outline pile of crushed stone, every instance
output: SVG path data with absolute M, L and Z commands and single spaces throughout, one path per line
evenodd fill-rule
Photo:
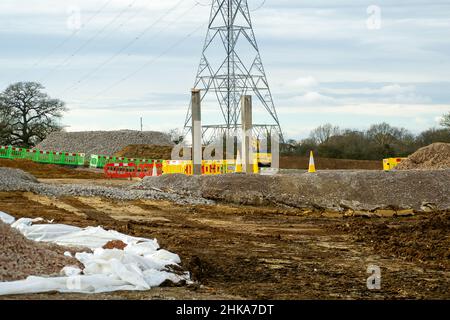
M 309 173 L 271 176 L 247 175 L 201 176 L 169 175 L 158 177 L 147 177 L 139 184 L 142 189 L 156 189 L 181 195 L 189 195 L 215 201 L 231 203 L 241 205 L 278 205 L 304 209 L 335 212 L 343 212 L 348 210 L 373 212 L 380 209 L 388 209 L 401 210 L 413 209 L 419 212 L 431 210 L 450 210 L 450 170 L 436 171 L 398 171 L 386 172 L 385 171 L 320 171 L 314 174 Z
M 19 169 L 5 168 L 0 168 L 0 191 L 29 191 L 29 186 L 31 185 L 38 184 L 38 180 L 32 175 Z
M 133 144 L 143 144 L 148 145 L 171 146 L 173 145 L 169 135 L 161 132 L 156 132 L 150 131 L 144 132 L 128 130 L 120 131 L 101 131 L 79 132 L 56 132 L 49 135 L 46 139 L 36 146 L 37 149 L 50 151 L 65 152 L 84 153 L 88 156 L 93 154 L 98 155 L 112 155 L 120 151 L 127 146 Z
M 0 192 L 16 192 L 14 191 L 30 192 L 51 197 L 77 196 L 88 197 L 101 197 L 119 200 L 135 200 L 139 199 L 158 200 L 165 200 L 172 201 L 181 205 L 197 205 L 212 204 L 213 202 L 200 197 L 186 196 L 182 196 L 168 192 L 166 192 L 156 189 L 143 190 L 138 187 L 130 187 L 125 189 L 118 187 L 108 187 L 92 185 L 76 184 L 60 184 L 62 185 L 41 183 L 33 176 L 19 169 L 3 168 L 0 167 Z
M 80 264 L 76 259 L 64 256 L 64 252 L 72 250 L 54 244 L 40 243 L 26 239 L 20 232 L 12 228 L 8 225 L 0 221 L 0 282 L 20 280 L 25 279 L 29 276 L 55 276 L 59 275 L 62 269 L 67 266 L 80 266 Z
M 396 170 L 431 170 L 450 169 L 450 143 L 435 143 L 420 149 L 405 160 L 400 163 L 396 168 Z

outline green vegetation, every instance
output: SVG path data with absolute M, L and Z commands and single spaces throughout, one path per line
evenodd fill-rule
M 307 155 L 311 150 L 315 151 L 317 156 L 329 158 L 365 160 L 378 160 L 390 157 L 404 157 L 413 153 L 422 147 L 438 142 L 450 143 L 450 114 L 443 118 L 442 125 L 443 129 L 432 128 L 423 132 L 418 135 L 414 135 L 406 129 L 394 127 L 384 123 L 373 125 L 366 131 L 362 131 L 347 129 L 341 129 L 328 124 L 319 127 L 311 132 L 310 137 L 301 141 L 289 140 L 284 155 Z M 449 126 L 445 126 L 448 121 Z

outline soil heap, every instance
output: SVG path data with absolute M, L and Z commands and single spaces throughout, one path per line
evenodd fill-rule
M 166 160 L 171 160 L 172 146 L 148 145 L 137 144 L 135 145 L 129 145 L 124 148 L 118 152 L 113 155 L 117 157 L 138 158 L 143 159 Z
M 396 168 L 398 170 L 429 170 L 450 169 L 450 143 L 435 143 L 420 149 L 398 165 Z

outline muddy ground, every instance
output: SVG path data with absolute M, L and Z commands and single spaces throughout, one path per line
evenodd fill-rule
M 18 217 L 41 217 L 63 223 L 82 227 L 99 225 L 137 236 L 157 238 L 162 247 L 180 255 L 183 262 L 183 267 L 191 271 L 198 284 L 189 287 L 169 288 L 157 288 L 147 292 L 125 292 L 95 295 L 61 294 L 49 294 L 3 297 L 9 299 L 260 299 L 450 299 L 449 212 L 433 213 L 411 217 L 393 218 L 336 218 L 331 214 L 314 214 L 293 209 L 247 207 L 227 205 L 205 206 L 178 206 L 168 202 L 139 200 L 135 201 L 119 202 L 98 198 L 72 198 L 54 199 L 28 193 L 0 193 L 0 210 Z M 372 264 L 380 266 L 382 271 L 382 290 L 370 291 L 366 287 L 367 267 Z
M 83 227 L 99 225 L 133 235 L 157 239 L 162 247 L 180 255 L 185 269 L 191 271 L 196 284 L 186 287 L 156 288 L 146 292 L 122 292 L 96 295 L 62 294 L 56 293 L 6 297 L 0 299 L 450 299 L 450 212 L 433 212 L 404 217 L 389 216 L 380 218 L 344 217 L 340 214 L 271 207 L 240 206 L 229 204 L 222 204 L 211 206 L 180 206 L 169 202 L 141 200 L 123 202 L 97 198 L 71 197 L 56 199 L 24 192 L 0 192 L 0 210 L 18 217 L 40 217 L 57 222 Z M 80 183 L 122 187 L 135 182 L 103 180 L 102 176 L 71 169 L 43 167 L 36 166 L 30 169 L 44 183 Z M 382 290 L 372 291 L 367 289 L 367 269 L 370 264 L 378 265 L 382 272 Z M 23 163 L 21 169 L 28 169 Z

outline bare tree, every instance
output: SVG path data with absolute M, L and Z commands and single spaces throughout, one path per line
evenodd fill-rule
M 320 126 L 312 131 L 310 135 L 310 139 L 314 140 L 315 143 L 320 145 L 321 144 L 325 143 L 332 137 L 340 134 L 340 128 L 336 126 L 334 126 L 330 124 L 327 124 Z
M 394 127 L 385 122 L 380 124 L 376 124 L 371 126 L 367 132 L 367 137 L 374 142 L 380 145 L 386 145 L 391 144 L 399 140 L 411 140 L 415 138 L 407 129 L 403 128 Z
M 8 87 L 4 92 L 0 94 L 0 112 L 2 119 L 0 126 L 0 131 L 3 127 L 3 135 L 8 135 L 11 144 L 29 147 L 34 145 L 45 138 L 49 133 L 61 130 L 59 122 L 64 111 L 66 111 L 65 104 L 60 100 L 50 98 L 47 94 L 42 92 L 45 88 L 41 84 L 33 82 L 19 82 Z
M 169 130 L 168 134 L 170 137 L 171 141 L 175 143 L 175 144 L 179 144 L 179 143 L 183 142 L 184 138 L 184 137 L 180 129 L 172 129 L 170 130 Z
M 450 129 L 450 112 L 446 114 L 442 117 L 440 124 L 442 126 L 446 128 Z

